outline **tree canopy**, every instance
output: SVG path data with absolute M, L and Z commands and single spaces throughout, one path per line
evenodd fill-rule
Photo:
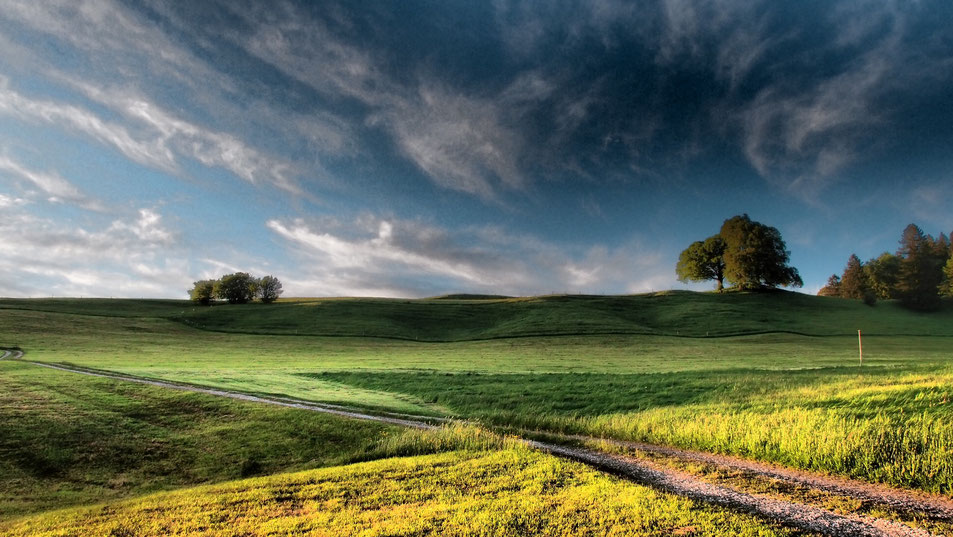
M 725 221 L 719 234 L 725 242 L 725 279 L 741 289 L 773 288 L 779 286 L 787 286 L 802 287 L 803 283 L 797 269 L 788 265 L 790 254 L 777 229 L 752 220 L 746 214 L 733 217 Z
M 676 268 L 676 273 L 680 281 L 700 281 L 715 280 L 717 284 L 716 289 L 720 291 L 723 287 L 725 264 L 724 259 L 725 243 L 718 234 L 703 241 L 696 241 L 681 253 Z
M 258 281 L 257 292 L 258 298 L 264 303 L 270 303 L 275 301 L 283 292 L 281 282 L 273 276 L 269 275 L 263 277 Z
M 188 291 L 191 300 L 204 305 L 208 305 L 215 296 L 214 289 L 216 281 L 214 280 L 200 280 L 195 282 L 194 283 L 193 288 Z
M 850 298 L 862 298 L 870 305 L 878 299 L 899 299 L 903 305 L 912 309 L 927 311 L 938 309 L 941 305 L 940 297 L 947 296 L 953 297 L 953 261 L 950 261 L 952 251 L 949 238 L 943 232 L 936 238 L 923 232 L 919 226 L 912 224 L 903 229 L 896 254 L 886 252 L 862 264 L 856 255 L 851 256 L 841 277 L 831 280 L 817 294 Z
M 215 292 L 216 297 L 222 300 L 226 300 L 231 304 L 241 304 L 249 302 L 255 297 L 257 286 L 257 280 L 247 273 L 243 272 L 235 273 L 222 276 L 216 283 Z
M 803 283 L 797 269 L 788 265 L 790 255 L 778 229 L 751 220 L 747 214 L 733 217 L 725 221 L 719 233 L 703 241 L 696 241 L 681 253 L 676 269 L 676 274 L 681 281 L 694 281 L 715 280 L 720 291 L 725 281 L 740 289 L 757 289 L 784 286 L 801 287 Z
M 194 282 L 193 288 L 188 291 L 191 300 L 200 304 L 207 305 L 215 299 L 224 300 L 232 304 L 241 304 L 250 302 L 257 298 L 263 303 L 274 302 L 283 292 L 281 283 L 276 277 L 269 275 L 259 279 L 245 272 L 237 272 L 224 275 L 217 280 L 201 280 Z

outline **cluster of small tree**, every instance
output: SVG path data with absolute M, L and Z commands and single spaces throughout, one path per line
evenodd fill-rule
M 910 224 L 903 231 L 897 252 L 893 254 L 886 252 L 864 263 L 853 253 L 849 259 L 842 275 L 832 275 L 825 286 L 817 293 L 822 296 L 832 296 L 865 300 L 868 304 L 872 304 L 878 299 L 898 299 L 906 306 L 913 309 L 928 311 L 939 308 L 942 296 L 953 297 L 953 247 L 949 238 L 942 233 L 936 238 L 926 234 L 916 224 Z
M 238 273 L 227 274 L 216 280 L 202 280 L 194 282 L 193 288 L 188 291 L 191 300 L 204 305 L 208 305 L 214 300 L 223 300 L 233 304 L 247 303 L 257 298 L 264 303 L 272 303 L 283 293 L 281 281 L 270 275 L 259 278 L 254 277 L 247 273 L 237 272 Z
M 738 289 L 748 290 L 788 286 L 801 287 L 803 283 L 797 269 L 788 265 L 790 254 L 778 230 L 752 220 L 745 214 L 725 220 L 718 234 L 701 241 L 696 241 L 681 253 L 676 268 L 676 273 L 680 281 L 699 281 L 714 280 L 718 291 L 723 290 L 725 282 Z

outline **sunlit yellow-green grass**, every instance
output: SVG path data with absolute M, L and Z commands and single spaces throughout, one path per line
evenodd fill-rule
M 353 465 L 271 476 L 156 495 L 91 508 L 60 511 L 24 519 L 0 527 L 0 532 L 8 536 L 152 536 L 157 535 L 258 536 L 419 536 L 471 536 L 522 535 L 557 536 L 614 535 L 769 536 L 794 534 L 753 517 L 707 506 L 616 479 L 583 466 L 524 449 L 514 447 L 492 451 L 459 451 L 434 455 L 389 459 Z
M 859 302 L 777 294 L 728 297 L 679 293 L 659 296 L 497 301 L 451 301 L 454 318 L 442 321 L 435 316 L 440 301 L 340 301 L 288 302 L 283 310 L 219 306 L 191 314 L 189 323 L 174 318 L 183 302 L 34 302 L 0 303 L 0 344 L 20 344 L 32 359 L 76 364 L 174 380 L 383 409 L 476 418 L 489 425 L 543 429 L 642 440 L 729 453 L 948 494 L 953 493 L 953 410 L 953 325 L 948 308 L 934 316 L 906 312 L 890 302 L 870 308 Z M 451 334 L 470 317 L 482 319 L 484 333 L 504 334 L 498 339 L 438 343 L 370 338 L 302 336 L 268 323 L 279 321 L 320 334 L 322 320 L 339 328 L 411 326 L 420 312 L 429 334 Z M 735 337 L 691 338 L 658 335 L 657 326 L 686 326 L 684 318 L 708 322 L 724 333 L 743 332 L 756 325 L 776 332 Z M 650 335 L 595 335 L 586 312 L 599 319 L 609 315 L 631 324 L 639 317 L 656 327 Z M 530 332 L 545 324 L 539 320 L 558 320 L 563 331 L 577 322 L 581 332 L 554 337 L 506 337 Z M 864 329 L 864 367 L 859 368 L 856 331 Z M 468 313 L 468 307 L 483 308 L 495 304 L 507 307 L 495 313 Z M 223 331 L 234 323 L 236 332 L 199 330 L 199 318 Z M 247 334 L 256 322 L 277 335 Z M 853 334 L 816 336 L 780 332 L 793 326 L 804 333 Z M 322 307 L 353 318 L 331 319 Z M 525 322 L 513 311 L 527 313 Z

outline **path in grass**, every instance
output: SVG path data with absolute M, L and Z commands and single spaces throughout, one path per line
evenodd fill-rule
M 824 508 L 747 492 L 731 487 L 709 483 L 689 473 L 666 467 L 643 458 L 606 453 L 592 449 L 573 447 L 535 440 L 524 440 L 528 445 L 546 452 L 584 463 L 653 487 L 685 497 L 764 517 L 794 528 L 834 536 L 863 537 L 897 536 L 904 537 L 928 537 L 935 535 L 924 529 L 904 525 L 885 518 L 853 514 L 839 514 Z M 326 413 L 354 419 L 368 420 L 421 429 L 433 429 L 440 420 L 421 416 L 376 415 L 335 406 L 318 404 L 305 401 L 251 395 L 243 393 L 161 381 L 128 375 L 87 369 L 59 364 L 27 362 L 38 366 L 75 373 L 242 400 Z M 949 503 L 908 494 L 904 505 L 943 519 L 953 520 L 953 508 Z M 815 475 L 810 481 L 801 479 L 800 483 L 829 489 L 835 486 L 834 481 Z M 783 473 L 776 472 L 769 477 L 782 480 L 789 478 Z M 858 499 L 877 502 L 876 495 L 868 494 Z M 906 493 L 891 490 L 886 496 L 896 498 Z M 14 351 L 3 355 L 22 358 L 22 352 Z M 847 496 L 853 495 L 849 486 L 840 490 Z M 869 489 L 872 485 L 855 485 Z M 767 470 L 749 469 L 756 472 Z

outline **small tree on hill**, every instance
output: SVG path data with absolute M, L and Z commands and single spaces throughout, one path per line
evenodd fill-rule
M 215 280 L 200 280 L 193 283 L 193 288 L 188 291 L 191 300 L 203 305 L 209 305 L 215 294 L 214 295 Z
M 725 265 L 724 258 L 725 244 L 719 235 L 715 235 L 703 241 L 696 241 L 681 253 L 676 267 L 676 271 L 679 281 L 699 281 L 716 280 L 716 290 L 721 291 L 723 287 Z
M 254 298 L 258 284 L 258 280 L 254 278 L 247 273 L 241 272 L 229 274 L 223 276 L 216 282 L 214 292 L 216 297 L 223 300 L 227 300 L 231 304 L 240 304 L 249 302 Z
M 261 278 L 258 283 L 257 290 L 258 296 L 263 303 L 270 303 L 275 301 L 283 292 L 281 282 L 273 276 L 269 275 Z

